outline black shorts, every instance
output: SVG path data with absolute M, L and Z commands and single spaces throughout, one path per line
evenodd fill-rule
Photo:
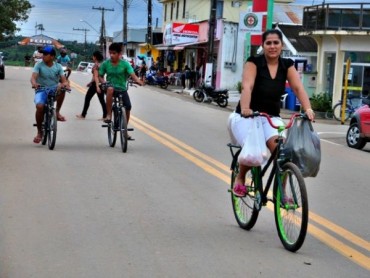
M 123 100 L 125 108 L 126 108 L 126 110 L 130 111 L 132 107 L 130 99 L 127 91 L 121 91 L 123 90 L 119 91 L 115 90 L 114 92 L 114 96 L 117 96 L 118 93 L 121 93 L 122 95 Z

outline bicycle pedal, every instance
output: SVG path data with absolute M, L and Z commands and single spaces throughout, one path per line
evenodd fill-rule
M 101 126 L 103 127 L 108 127 L 109 125 L 108 124 L 104 124 L 104 125 Z
M 132 128 L 127 128 L 127 131 L 134 131 L 134 129 Z
M 32 125 L 36 127 L 38 125 L 35 123 Z

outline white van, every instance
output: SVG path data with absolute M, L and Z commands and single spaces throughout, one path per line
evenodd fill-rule
M 77 71 L 86 72 L 92 73 L 91 72 L 94 65 L 94 63 L 87 62 L 81 61 L 77 67 Z

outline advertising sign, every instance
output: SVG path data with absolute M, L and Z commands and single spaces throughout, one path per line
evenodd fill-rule
M 239 32 L 248 32 L 252 34 L 261 34 L 262 32 L 263 20 L 263 16 L 267 14 L 264 12 L 241 12 L 240 14 L 239 27 Z
M 199 25 L 195 24 L 177 23 L 167 24 L 165 30 L 164 37 L 164 41 L 163 41 L 165 45 L 170 45 L 183 44 L 196 42 L 198 41 L 199 33 Z

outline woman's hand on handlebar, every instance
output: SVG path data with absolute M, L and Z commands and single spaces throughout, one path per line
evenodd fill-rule
M 305 112 L 306 115 L 310 121 L 314 121 L 315 117 L 315 115 L 314 111 L 310 108 L 308 109 L 306 109 Z
M 242 108 L 241 111 L 241 116 L 244 117 L 249 117 L 253 115 L 253 110 L 249 108 Z

